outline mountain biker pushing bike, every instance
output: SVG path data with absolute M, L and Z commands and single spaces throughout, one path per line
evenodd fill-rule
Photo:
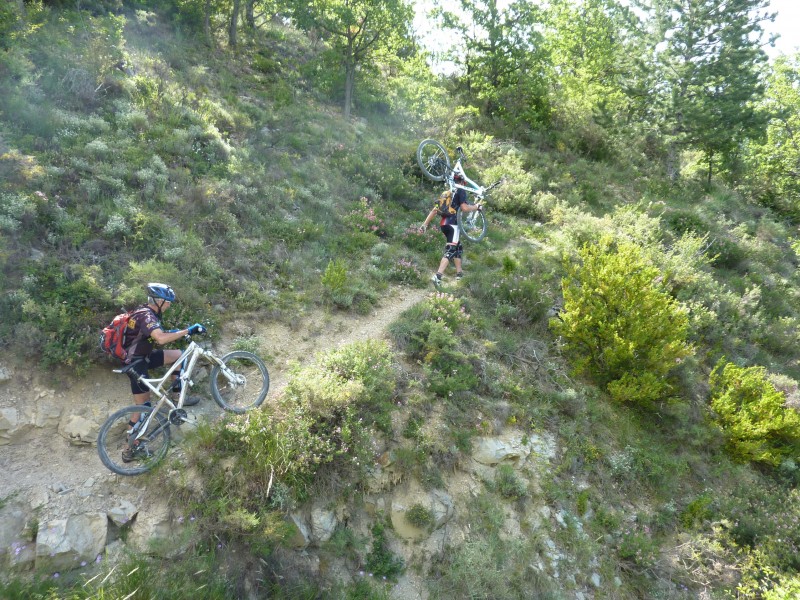
M 468 204 L 466 190 L 458 187 L 453 194 L 450 203 L 451 209 L 445 214 L 441 214 L 439 201 L 430 211 L 421 227 L 422 232 L 426 230 L 429 224 L 437 214 L 441 216 L 440 227 L 446 239 L 445 249 L 437 271 L 430 279 L 437 288 L 441 285 L 443 276 L 451 260 L 455 264 L 457 282 L 463 278 L 462 261 L 463 247 L 460 241 L 460 234 L 457 219 L 457 212 L 460 206 L 462 212 L 470 212 L 482 209 L 482 204 Z M 464 184 L 465 180 L 462 174 L 455 172 L 452 180 L 457 184 Z M 442 194 L 451 194 L 451 190 L 447 190 Z
M 149 368 L 156 368 L 174 363 L 182 354 L 180 350 L 154 350 L 153 344 L 163 345 L 176 341 L 188 334 L 203 333 L 206 329 L 200 324 L 195 324 L 185 329 L 165 331 L 161 324 L 162 313 L 169 308 L 176 298 L 174 291 L 170 286 L 159 283 L 150 283 L 146 286 L 147 296 L 147 303 L 140 306 L 132 312 L 127 327 L 123 344 L 127 351 L 127 363 L 132 364 L 131 389 L 135 405 L 149 405 L 150 395 L 149 389 L 137 380 L 133 372 L 147 378 Z M 190 396 L 185 399 L 184 406 L 191 406 L 198 402 L 199 398 Z M 129 422 L 131 428 L 135 427 L 139 419 L 139 415 L 134 415 Z M 176 379 L 171 391 L 180 392 L 180 380 Z

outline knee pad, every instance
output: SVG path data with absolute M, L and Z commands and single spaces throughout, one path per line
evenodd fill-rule
M 458 243 L 455 248 L 455 252 L 453 258 L 461 258 L 463 253 L 463 247 L 460 241 Z
M 460 257 L 460 254 L 458 248 L 460 245 L 447 244 L 445 247 L 443 257 L 449 260 Z

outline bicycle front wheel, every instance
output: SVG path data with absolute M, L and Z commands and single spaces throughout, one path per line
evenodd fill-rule
M 418 164 L 425 176 L 433 181 L 438 182 L 444 181 L 451 169 L 450 159 L 444 146 L 437 141 L 432 139 L 426 139 L 419 144 L 416 155 Z
M 243 413 L 261 405 L 266 397 L 269 387 L 269 375 L 265 364 L 259 357 L 252 353 L 244 351 L 234 351 L 222 357 L 223 366 L 218 364 L 211 371 L 211 390 L 213 398 L 222 409 L 235 413 Z
M 145 406 L 128 406 L 111 415 L 101 427 L 98 434 L 97 447 L 100 458 L 104 465 L 113 472 L 125 476 L 139 475 L 152 469 L 164 458 L 169 448 L 170 438 L 169 424 L 164 416 L 157 414 L 151 421 L 145 434 L 135 440 L 126 432 L 130 429 L 129 420 L 138 413 L 143 424 L 154 408 Z
M 462 235 L 475 242 L 481 241 L 486 235 L 488 227 L 488 223 L 484 212 L 481 210 L 464 213 L 460 206 L 457 212 L 457 223 Z

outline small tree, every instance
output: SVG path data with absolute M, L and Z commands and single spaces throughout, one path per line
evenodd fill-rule
M 665 375 L 693 351 L 686 341 L 688 325 L 687 312 L 666 291 L 658 269 L 648 263 L 639 247 L 629 242 L 615 242 L 608 235 L 594 245 L 585 245 L 580 252 L 580 262 L 566 265 L 566 275 L 562 282 L 565 310 L 553 324 L 566 341 L 566 348 L 578 372 L 586 372 L 604 386 L 616 400 L 642 403 L 655 400 L 670 390 Z
M 362 65 L 369 64 L 374 54 L 382 49 L 389 49 L 406 40 L 413 15 L 412 7 L 404 0 L 314 0 L 307 2 L 293 1 L 289 3 L 293 8 L 293 17 L 299 27 L 305 30 L 313 30 L 325 37 L 338 56 L 345 75 L 345 82 L 343 112 L 346 119 L 350 116 L 357 69 Z
M 711 405 L 726 435 L 729 449 L 734 457 L 747 461 L 758 461 L 778 466 L 785 457 L 796 456 L 800 450 L 800 414 L 785 404 L 785 394 L 768 381 L 765 367 L 742 367 L 721 361 L 710 375 Z

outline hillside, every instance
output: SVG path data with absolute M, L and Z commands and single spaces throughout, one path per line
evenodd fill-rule
M 755 198 L 750 187 L 711 177 L 696 151 L 682 153 L 680 178 L 670 177 L 667 147 L 642 134 L 554 117 L 549 127 L 525 130 L 502 123 L 464 100 L 456 81 L 427 73 L 422 55 L 384 56 L 359 78 L 352 117 L 344 119 L 327 41 L 276 18 L 242 31 L 236 48 L 203 39 L 196 14 L 97 4 L 90 10 L 29 4 L 26 23 L 6 40 L 0 62 L 0 348 L 0 463 L 8 474 L 0 487 L 0 596 L 12 598 L 185 598 L 294 598 L 792 598 L 798 590 L 798 496 L 798 245 L 790 198 Z M 130 401 L 126 387 L 96 347 L 97 332 L 122 308 L 141 302 L 146 281 L 168 281 L 180 295 L 165 324 L 205 323 L 214 349 L 252 349 L 266 360 L 273 380 L 265 410 L 223 418 L 207 396 L 161 467 L 144 477 L 123 479 L 103 470 L 91 442 L 104 418 Z M 464 280 L 456 283 L 450 268 L 443 293 L 434 293 L 428 280 L 443 252 L 440 232 L 418 230 L 441 186 L 424 180 L 415 161 L 417 143 L 430 136 L 467 152 L 467 173 L 479 181 L 506 180 L 488 202 L 489 237 L 465 244 Z

